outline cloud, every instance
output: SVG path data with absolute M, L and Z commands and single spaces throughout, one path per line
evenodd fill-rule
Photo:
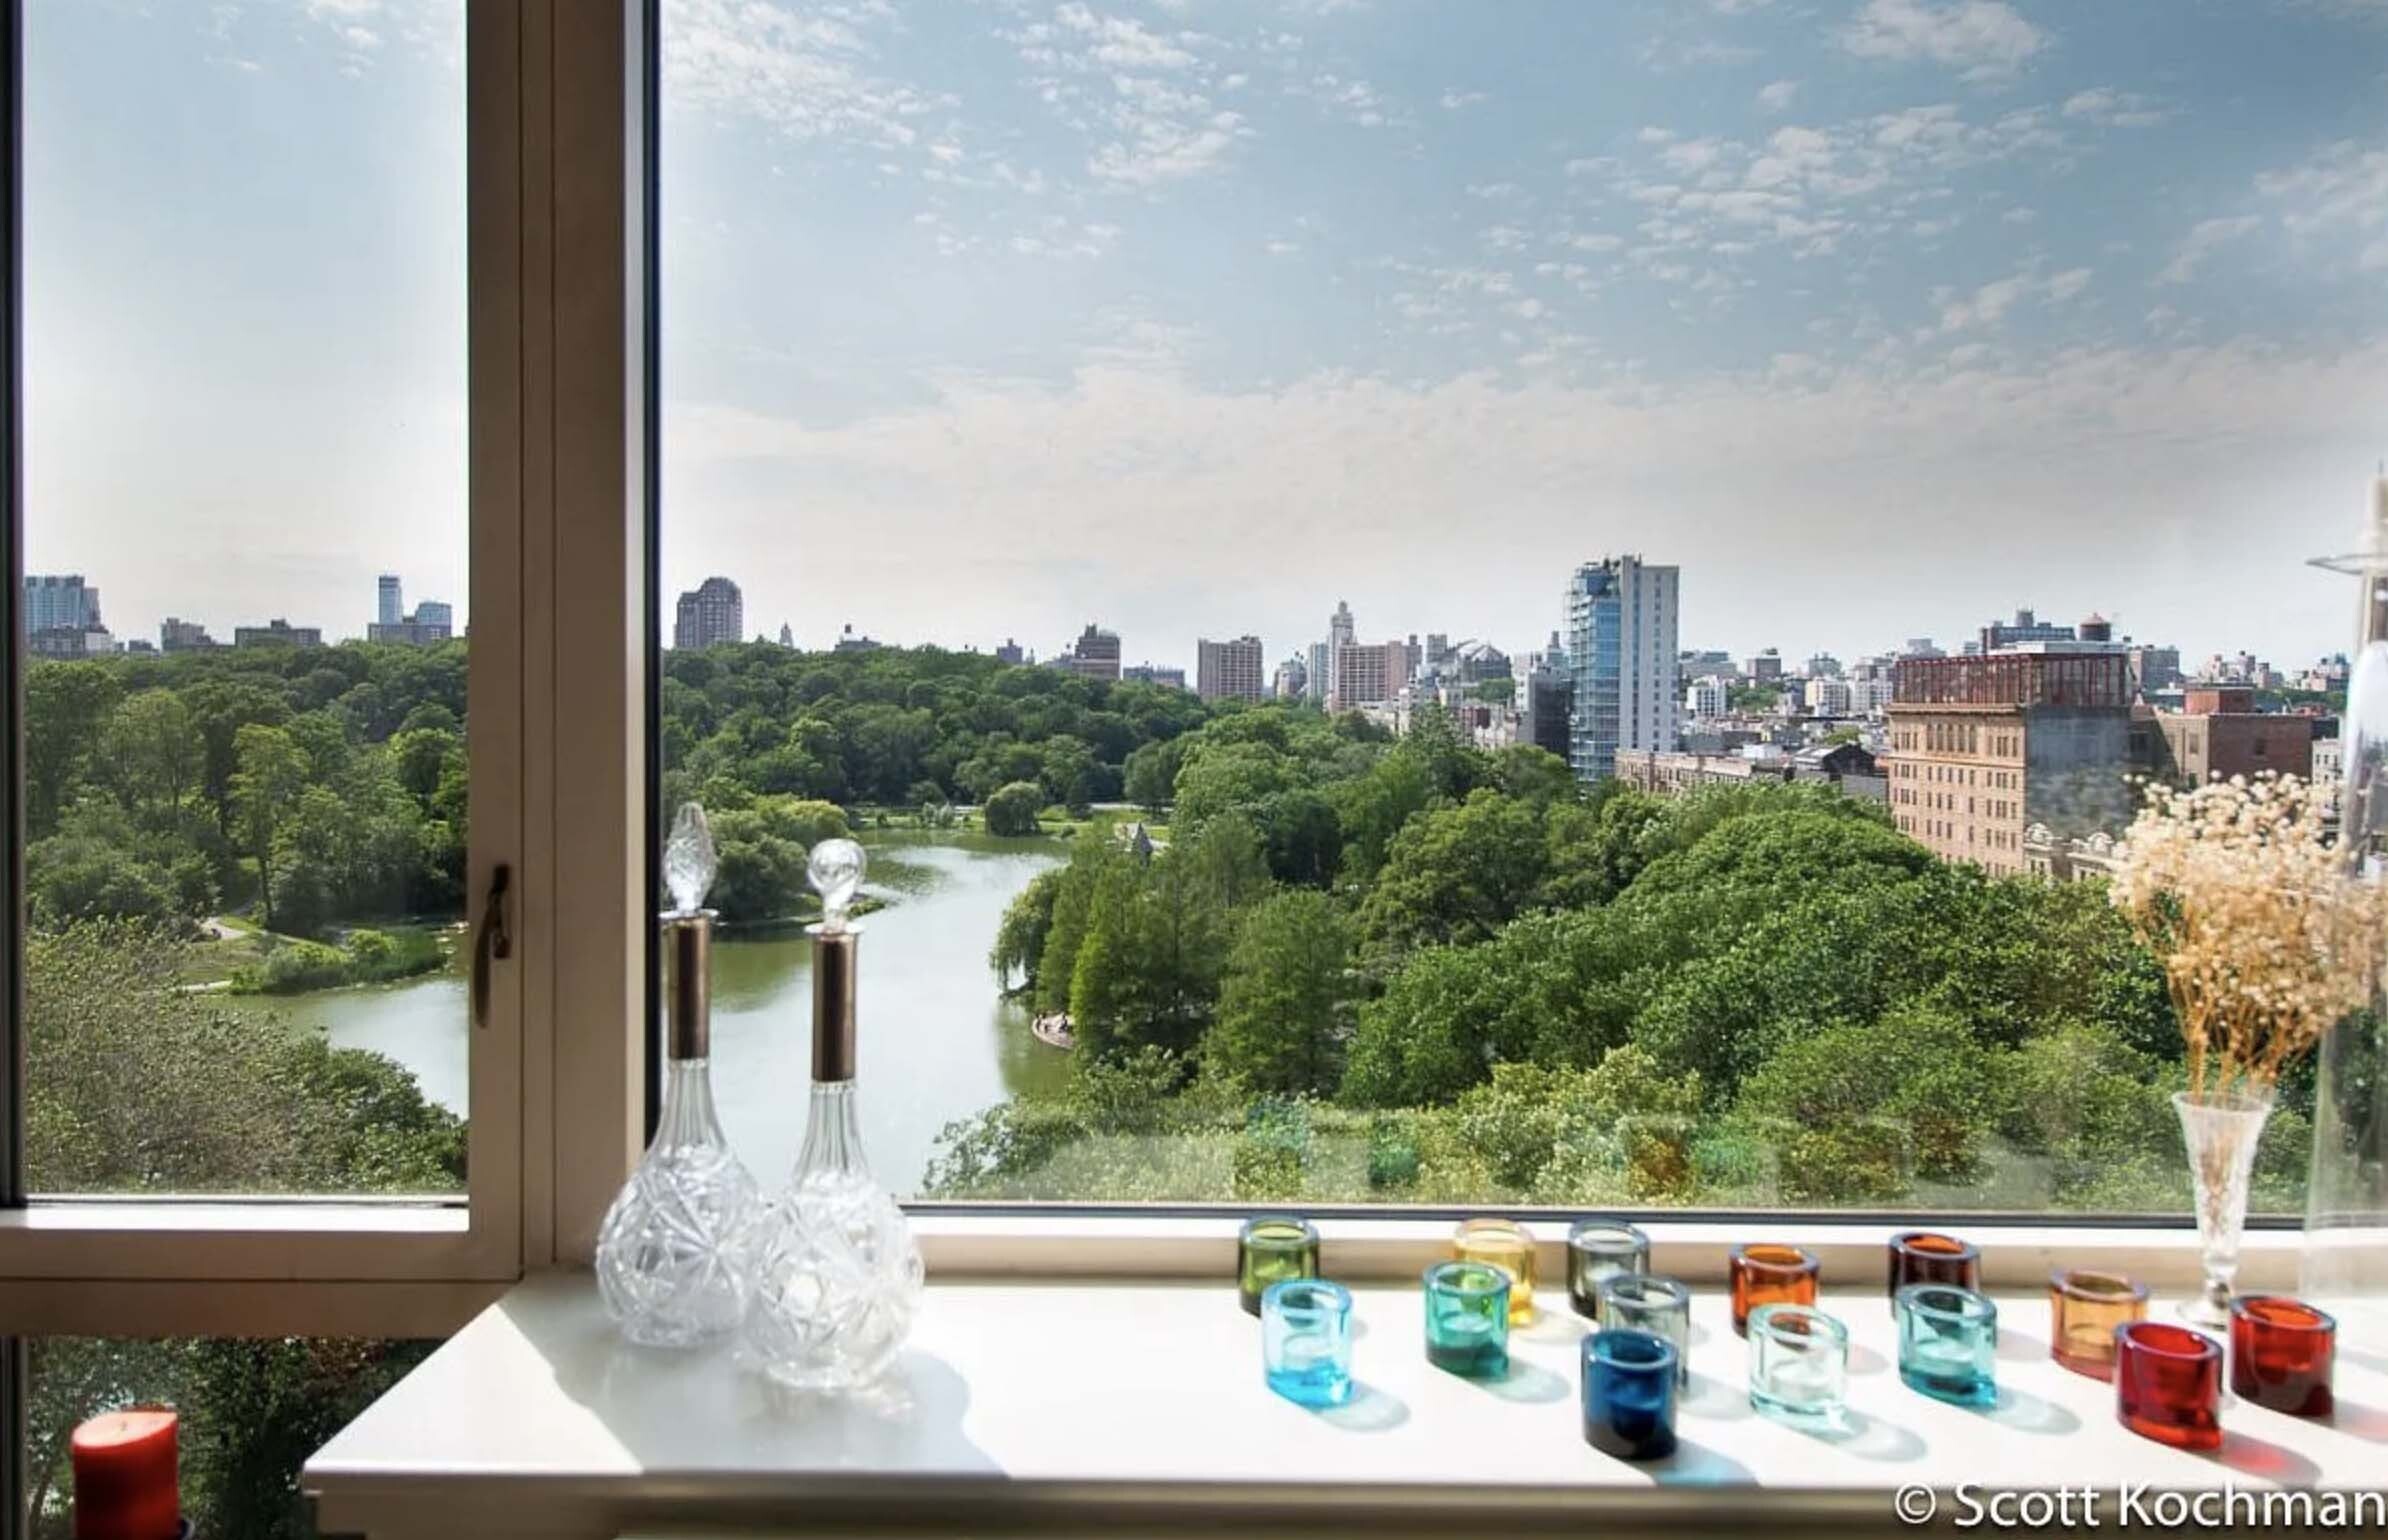
M 1979 286 L 1970 295 L 1954 297 L 1941 293 L 1939 329 L 1943 334 L 1975 329 L 1996 330 L 2018 303 L 2036 297 L 2049 306 L 2069 302 L 2088 288 L 2094 276 L 2089 268 L 2075 267 L 2043 278 L 2034 272 L 2020 273 Z
M 847 21 L 727 0 L 668 0 L 664 17 L 673 45 L 664 51 L 665 98 L 673 110 L 748 118 L 797 141 L 840 140 L 888 151 L 913 146 L 921 139 L 920 118 L 955 105 L 952 100 L 875 74 L 869 65 L 875 51 L 866 33 Z
M 2171 115 L 2140 94 L 2109 87 L 2099 87 L 2075 93 L 2062 104 L 2061 112 L 2066 118 L 2083 119 L 2101 126 L 2126 127 L 2152 126 L 2166 120 Z
M 2347 139 L 2327 146 L 2304 165 L 2257 176 L 2257 193 L 2278 203 L 2286 231 L 2300 240 L 2352 240 L 2360 243 L 2353 264 L 2362 272 L 2388 271 L 2388 151 Z
M 2208 255 L 2219 246 L 2242 237 L 2256 229 L 2262 222 L 2257 216 L 2248 215 L 2205 219 L 2193 226 L 2168 263 L 2156 276 L 2155 283 L 2176 285 L 2189 282 Z
M 1756 94 L 1756 100 L 1761 109 L 1775 113 L 1786 111 L 1792 104 L 1799 89 L 1799 82 L 1785 79 L 1775 81 L 1761 88 Z
M 1486 93 L 1479 91 L 1464 91 L 1454 88 L 1445 88 L 1439 99 L 1441 107 L 1447 111 L 1457 111 L 1483 102 L 1488 99 Z
M 1924 60 L 1960 69 L 1964 79 L 1991 82 L 2014 75 L 2026 62 L 2049 46 L 2047 34 L 2002 0 L 1952 0 L 1938 5 L 1926 0 L 1869 0 L 1839 35 L 1843 49 L 1858 57 L 1902 61 Z

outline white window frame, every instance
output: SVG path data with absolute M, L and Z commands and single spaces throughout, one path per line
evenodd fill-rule
M 655 84 L 645 43 L 658 0 L 468 0 L 467 87 L 471 363 L 473 919 L 499 860 L 513 866 L 512 960 L 498 968 L 471 1064 L 470 1203 L 299 1201 L 50 1201 L 0 1212 L 0 1321 L 21 1334 L 446 1334 L 531 1269 L 586 1264 L 604 1208 L 639 1150 L 645 1108 L 649 933 L 646 703 L 653 617 L 647 526 L 654 414 L 649 161 Z M 941 1277 L 1034 1276 L 1091 1280 L 1227 1274 L 1242 1206 L 921 1205 L 911 1206 L 930 1270 Z M 1992 1284 L 2028 1284 L 2061 1260 L 2120 1266 L 2163 1288 L 2188 1288 L 2198 1276 L 2195 1236 L 2186 1226 L 1947 1214 L 1980 1244 Z M 1871 1276 L 1894 1224 L 1883 1215 L 1648 1214 L 1658 1266 L 1695 1282 L 1721 1280 L 1732 1244 L 1759 1236 L 1811 1245 L 1834 1277 Z M 1450 1215 L 1391 1209 L 1321 1222 L 1338 1273 L 1358 1278 L 1412 1276 L 1448 1244 Z M 2241 1280 L 2252 1286 L 2284 1285 L 2294 1275 L 2297 1231 L 2251 1229 Z M 1558 1277 L 1565 1216 L 1525 1210 Z
M 11 1332 L 110 1335 L 316 1334 L 435 1335 L 450 1331 L 531 1268 L 586 1258 L 605 1204 L 637 1149 L 643 1100 L 644 938 L 644 559 L 648 375 L 643 208 L 648 0 L 468 0 L 466 15 L 471 649 L 469 921 L 480 924 L 496 866 L 509 866 L 511 957 L 491 970 L 486 1021 L 472 1030 L 467 1194 L 456 1200 L 23 1198 L 13 1152 L 0 1152 L 0 1319 Z M 12 1128 L 21 1067 L 20 997 L 12 991 L 0 1084 Z M 9 249 L 8 365 L 12 368 L 21 266 Z M 7 531 L 18 533 L 22 482 L 10 458 Z M 10 40 L 21 39 L 21 0 L 0 0 Z M 12 157 L 6 232 L 13 243 L 19 205 Z M 19 647 L 11 576 L 7 639 Z

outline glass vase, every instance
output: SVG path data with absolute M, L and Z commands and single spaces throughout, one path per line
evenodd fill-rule
M 2273 1106 L 2269 1096 L 2234 1093 L 2200 1096 L 2178 1091 L 2172 1098 L 2181 1122 L 2191 1176 L 2204 1279 L 2200 1292 L 2183 1305 L 2183 1317 L 2202 1326 L 2227 1327 L 2249 1195 L 2251 1174 L 2261 1135 Z

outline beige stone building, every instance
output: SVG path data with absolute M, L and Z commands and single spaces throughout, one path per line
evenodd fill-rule
M 2121 827 L 2130 807 L 2131 717 L 2127 660 L 2118 654 L 2050 652 L 1901 660 L 1890 715 L 1890 751 L 1885 757 L 1890 805 L 1899 828 L 1944 858 L 1972 862 L 1994 873 L 2019 874 L 2028 869 L 2025 832 L 2037 823 L 2062 838 Z
M 1197 693 L 1205 700 L 1236 698 L 1257 701 L 1265 698 L 1267 677 L 1262 643 L 1256 636 L 1247 635 L 1227 641 L 1197 640 Z

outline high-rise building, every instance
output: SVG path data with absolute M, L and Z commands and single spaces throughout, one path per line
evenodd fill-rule
M 2144 697 L 2180 684 L 2184 681 L 2179 648 L 2175 646 L 2135 645 L 2129 645 L 2127 655 L 2134 692 Z
M 417 625 L 427 628 L 436 628 L 445 633 L 453 635 L 453 608 L 449 603 L 439 601 L 426 600 L 419 602 L 411 618 Z
M 784 621 L 778 632 L 777 643 L 781 648 L 793 650 L 795 646 L 795 637 L 790 624 Z
M 1347 601 L 1339 600 L 1335 611 L 1330 618 L 1324 652 L 1324 696 L 1330 710 L 1341 709 L 1334 704 L 1342 698 L 1336 675 L 1339 649 L 1356 643 L 1356 621 Z
M 207 649 L 218 645 L 208 633 L 204 624 L 169 616 L 161 623 L 159 647 L 162 652 L 171 653 Z
M 1994 873 L 2019 874 L 2028 868 L 2024 833 L 2038 825 L 2062 838 L 2118 829 L 2129 812 L 2132 730 L 2127 661 L 2121 653 L 2049 650 L 1901 661 L 1889 715 L 1889 797 L 1898 828 L 1947 859 L 1972 862 Z
M 1266 680 L 1263 644 L 1258 637 L 1248 634 L 1228 641 L 1197 640 L 1197 694 L 1204 700 L 1235 698 L 1257 701 L 1263 698 Z
M 1554 647 L 1545 652 L 1531 655 L 1518 692 L 1518 741 L 1540 747 L 1564 760 L 1569 752 L 1573 685 L 1564 652 Z
M 692 651 L 743 640 L 743 601 L 738 585 L 725 577 L 713 576 L 704 580 L 696 589 L 680 593 L 676 604 L 673 649 Z
M 1084 628 L 1075 644 L 1058 660 L 1061 666 L 1085 679 L 1116 681 L 1122 677 L 1120 637 L 1117 633 L 1100 628 L 1090 621 Z
M 1026 657 L 1024 649 L 1013 638 L 1007 637 L 1004 643 L 995 649 L 993 654 L 998 663 L 1013 666 L 1023 665 Z
M 377 621 L 367 626 L 367 641 L 408 646 L 427 646 L 450 640 L 453 634 L 453 608 L 445 602 L 426 600 L 421 602 L 413 613 L 403 615 L 395 622 Z M 394 583 L 395 579 L 384 579 L 385 583 Z M 385 587 L 385 595 L 395 591 Z
M 1185 688 L 1185 672 L 1182 667 L 1156 665 L 1148 662 L 1122 668 L 1118 677 L 1124 682 L 1137 682 L 1180 690 Z
M 1334 648 L 1329 671 L 1334 682 L 1327 709 L 1339 712 L 1392 701 L 1407 683 L 1411 648 L 1405 641 L 1391 641 L 1371 644 L 1348 643 Z
M 1980 629 L 1977 651 L 1985 655 L 2017 644 L 2067 642 L 2080 640 L 2074 627 L 2038 621 L 2032 608 L 2018 608 L 2011 622 L 1991 621 Z
M 1332 649 L 1327 642 L 1313 642 L 1307 647 L 1304 692 L 1306 698 L 1324 705 L 1328 697 Z
M 2252 686 L 2190 686 L 2185 692 L 2181 712 L 2159 711 L 2154 715 L 2158 733 L 2149 746 L 2155 751 L 2154 772 L 2180 785 L 2193 786 L 2236 776 L 2252 779 L 2267 772 L 2310 780 L 2314 771 L 2314 719 L 2307 716 L 2257 712 Z
M 1303 698 L 1308 692 L 1309 667 L 1301 655 L 1289 657 L 1276 666 L 1273 681 L 1273 693 L 1279 700 L 1295 700 Z
M 1742 672 L 1753 681 L 1762 683 L 1780 680 L 1783 672 L 1782 660 L 1778 649 L 1769 647 L 1748 659 Z
M 1686 688 L 1684 706 L 1687 715 L 1697 718 L 1721 716 L 1725 712 L 1729 697 L 1727 682 L 1719 676 L 1707 676 L 1695 680 Z
M 26 634 L 58 630 L 88 631 L 102 628 L 99 591 L 78 574 L 25 574 L 22 580 L 22 621 Z
M 1579 780 L 1596 781 L 1612 776 L 1619 750 L 1674 751 L 1682 701 L 1678 640 L 1679 567 L 1646 565 L 1638 555 L 1625 555 L 1579 566 L 1567 588 L 1567 651 L 1573 678 L 1569 762 Z
M 237 648 L 268 646 L 317 647 L 323 645 L 321 628 L 317 627 L 296 627 L 278 617 L 261 626 L 235 626 L 233 645 Z
M 376 623 L 383 626 L 396 626 L 404 623 L 401 577 L 395 574 L 383 574 L 377 578 L 377 600 Z

